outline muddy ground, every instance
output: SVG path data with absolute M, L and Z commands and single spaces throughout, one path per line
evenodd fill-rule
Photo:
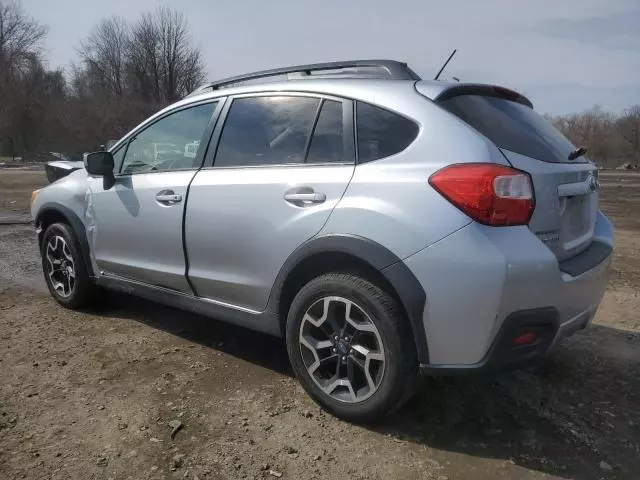
M 27 225 L 0 225 L 0 479 L 173 479 L 310 478 L 411 479 L 639 478 L 640 451 L 640 175 L 607 173 L 602 175 L 602 207 L 617 226 L 615 258 L 609 288 L 594 325 L 571 338 L 539 367 L 496 375 L 426 379 L 417 398 L 404 409 L 376 426 L 364 427 L 344 423 L 322 412 L 306 395 L 291 376 L 284 345 L 280 340 L 123 295 L 108 295 L 101 306 L 84 314 L 61 309 L 45 292 L 32 228 Z M 0 209 L 26 210 L 30 188 L 45 181 L 42 172 L 0 172 Z M 171 433 L 175 425 L 181 426 L 172 439 Z

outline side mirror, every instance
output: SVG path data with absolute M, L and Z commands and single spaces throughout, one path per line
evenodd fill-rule
M 103 176 L 103 185 L 105 190 L 109 189 L 115 184 L 115 179 L 113 171 L 114 167 L 114 159 L 112 154 L 107 151 L 99 151 L 85 154 L 84 162 L 85 168 L 90 175 L 99 176 Z
M 113 155 L 109 152 L 105 151 L 95 152 L 86 154 L 84 161 L 87 172 L 92 175 L 99 176 L 107 175 L 109 172 L 113 173 L 114 163 Z

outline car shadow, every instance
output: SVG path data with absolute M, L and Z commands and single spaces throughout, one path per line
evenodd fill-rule
M 134 320 L 193 342 L 262 366 L 284 375 L 293 376 L 283 340 L 269 335 L 185 311 L 163 305 L 140 298 L 120 293 L 104 291 L 105 298 L 90 313 L 105 316 Z
M 419 393 L 404 409 L 376 426 L 372 430 L 437 449 L 479 457 L 499 459 L 517 465 L 566 478 L 633 478 L 640 468 L 640 334 L 599 325 L 592 326 L 568 339 L 544 361 L 534 367 L 500 373 L 426 379 Z
M 436 460 L 440 451 L 453 452 L 479 458 L 490 458 L 565 478 L 631 478 L 640 468 L 640 334 L 599 325 L 594 325 L 569 339 L 545 361 L 535 367 L 496 374 L 471 374 L 466 376 L 425 378 L 417 396 L 398 412 L 367 428 L 377 433 L 393 436 L 397 441 L 419 444 L 430 448 Z M 280 339 L 122 294 L 107 293 L 117 297 L 91 313 L 133 320 L 270 369 L 284 375 L 292 376 L 284 342 Z

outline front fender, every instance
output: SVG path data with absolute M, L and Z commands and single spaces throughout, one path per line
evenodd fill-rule
M 35 223 L 38 233 L 38 241 L 40 252 L 42 249 L 42 236 L 46 228 L 53 223 L 62 221 L 70 226 L 76 238 L 83 256 L 83 260 L 90 275 L 94 277 L 94 270 L 91 261 L 90 250 L 85 225 L 77 214 L 70 209 L 60 204 L 50 202 L 42 205 L 39 209 L 35 219 Z

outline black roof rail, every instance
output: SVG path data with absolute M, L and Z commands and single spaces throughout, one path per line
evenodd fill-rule
M 221 87 L 242 82 L 269 77 L 296 73 L 302 76 L 312 76 L 312 72 L 318 72 L 330 70 L 367 68 L 377 68 L 386 72 L 383 76 L 374 78 L 385 78 L 395 80 L 420 80 L 420 78 L 404 61 L 384 60 L 361 60 L 329 62 L 323 63 L 300 65 L 273 69 L 255 72 L 227 78 L 212 82 L 196 89 L 193 93 L 199 93 L 209 89 L 216 90 Z M 357 77 L 357 73 L 345 73 L 332 76 L 345 78 L 346 76 Z M 369 73 L 366 78 L 372 78 Z

